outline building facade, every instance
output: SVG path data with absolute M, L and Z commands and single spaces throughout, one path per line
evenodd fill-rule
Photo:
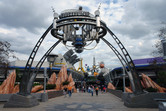
M 157 73 L 160 71 L 166 71 L 166 61 L 164 61 L 162 57 L 154 57 L 156 58 L 151 58 L 139 59 L 133 60 L 134 64 L 135 64 L 136 70 L 141 78 L 141 74 L 143 73 L 145 74 L 154 80 L 156 80 Z M 107 82 L 111 82 L 116 86 L 120 85 L 120 87 L 123 83 L 124 72 L 122 67 L 116 67 L 118 68 L 113 68 L 115 69 L 111 70 L 109 74 L 105 75 L 105 79 L 106 77 L 107 79 L 106 78 Z M 130 83 L 127 75 L 125 73 L 125 77 L 126 83 L 128 86 Z

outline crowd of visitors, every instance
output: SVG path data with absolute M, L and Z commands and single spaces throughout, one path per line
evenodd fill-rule
M 106 91 L 106 87 L 104 85 L 100 86 L 96 85 L 87 85 L 89 86 L 84 87 L 86 86 L 79 87 L 81 86 L 77 87 L 76 86 L 77 92 L 81 92 L 80 91 L 83 93 L 87 93 L 85 92 L 91 93 L 91 97 L 92 96 L 94 95 L 94 91 L 97 97 L 99 93 L 100 90 L 102 92 L 100 93 L 105 93 Z M 72 87 L 70 86 L 66 87 L 64 89 L 64 97 L 68 97 L 66 95 L 68 94 L 70 98 L 72 95 Z
M 97 97 L 99 93 L 100 90 L 102 92 L 100 93 L 105 93 L 106 91 L 106 86 L 102 85 L 101 86 L 95 85 L 89 85 L 87 86 L 81 86 L 83 87 L 79 86 L 76 86 L 76 87 L 78 94 L 81 90 L 82 93 L 87 93 L 85 92 L 91 93 L 91 97 L 92 96 L 94 95 L 94 91 Z M 72 87 L 70 86 L 66 87 L 65 86 L 63 93 L 64 91 L 64 97 L 67 97 L 67 93 L 70 98 L 72 95 Z

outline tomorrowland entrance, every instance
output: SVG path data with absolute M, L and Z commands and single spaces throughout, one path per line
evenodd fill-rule
M 38 41 L 35 46 L 30 55 L 26 65 L 25 68 L 20 85 L 19 89 L 19 93 L 11 96 L 11 99 L 7 102 L 5 107 L 31 107 L 36 105 L 37 100 L 33 97 L 31 93 L 32 87 L 39 70 L 47 57 L 59 43 L 61 43 L 65 46 L 69 48 L 72 47 L 75 51 L 76 53 L 80 53 L 87 49 L 86 46 L 95 41 L 96 45 L 101 41 L 101 40 L 110 47 L 110 48 L 115 54 L 119 60 L 126 72 L 129 78 L 133 92 L 134 93 L 125 95 L 124 101 L 126 105 L 131 106 L 146 106 L 146 104 L 149 103 L 149 100 L 145 98 L 147 94 L 143 91 L 139 77 L 132 59 L 129 54 L 128 52 L 122 43 L 114 33 L 110 30 L 105 22 L 100 19 L 100 12 L 99 8 L 96 10 L 94 15 L 88 12 L 89 11 L 84 11 L 82 7 L 79 7 L 79 9 L 74 9 L 66 10 L 62 11 L 60 15 L 53 10 L 54 13 L 53 22 L 44 33 Z M 37 52 L 43 41 L 49 32 L 50 32 L 55 39 L 55 43 L 50 47 L 40 60 L 34 69 L 32 69 L 32 65 L 35 58 Z M 104 37 L 108 32 L 108 36 L 112 37 L 114 41 L 115 41 L 119 48 L 119 50 L 116 49 L 110 42 L 112 41 L 107 41 Z M 89 77 L 87 82 L 88 84 L 92 83 L 97 79 L 94 77 Z M 102 78 L 100 78 L 100 83 L 101 85 Z M 71 59 L 72 62 L 72 58 L 68 58 Z

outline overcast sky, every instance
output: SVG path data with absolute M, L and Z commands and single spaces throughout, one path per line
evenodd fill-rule
M 113 32 L 114 32 L 124 45 L 133 59 L 140 59 L 152 57 L 151 53 L 154 49 L 153 46 L 158 39 L 157 35 L 159 30 L 162 26 L 162 22 L 166 22 L 166 13 L 165 15 L 166 7 L 166 0 L 0 0 L 0 41 L 7 41 L 11 43 L 11 48 L 15 51 L 15 55 L 21 60 L 27 60 L 31 52 L 37 41 L 52 22 L 53 18 L 53 13 L 51 7 L 54 7 L 55 11 L 60 14 L 63 10 L 70 9 L 76 9 L 80 6 L 83 6 L 83 10 L 86 10 L 93 14 L 98 7 L 101 2 L 100 14 L 101 12 L 101 18 Z M 118 59 L 109 47 L 101 41 L 94 50 L 86 50 L 78 56 L 83 58 L 83 63 L 91 66 L 93 62 L 93 57 L 96 56 L 96 62 L 103 61 L 107 67 L 112 68 L 119 67 L 121 65 Z M 39 60 L 43 55 L 57 40 L 49 33 L 40 48 L 35 59 L 35 60 Z M 64 54 L 67 50 L 64 45 L 60 44 L 54 49 L 52 53 L 58 54 L 59 53 Z M 119 50 L 115 42 L 109 34 L 104 37 Z M 92 44 L 89 48 L 93 48 L 95 44 Z

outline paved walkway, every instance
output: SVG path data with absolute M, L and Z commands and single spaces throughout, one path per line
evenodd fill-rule
M 50 101 L 44 102 L 40 102 L 40 105 L 30 108 L 3 108 L 3 104 L 1 102 L 0 105 L 0 111 L 158 111 L 158 109 L 139 108 L 128 108 L 123 105 L 123 103 L 120 98 L 117 97 L 109 93 L 101 94 L 100 92 L 98 96 L 94 95 L 93 97 L 88 93 L 75 93 L 71 95 L 73 96 L 71 97 L 66 97 L 66 98 L 63 96 L 51 99 L 48 100 Z

